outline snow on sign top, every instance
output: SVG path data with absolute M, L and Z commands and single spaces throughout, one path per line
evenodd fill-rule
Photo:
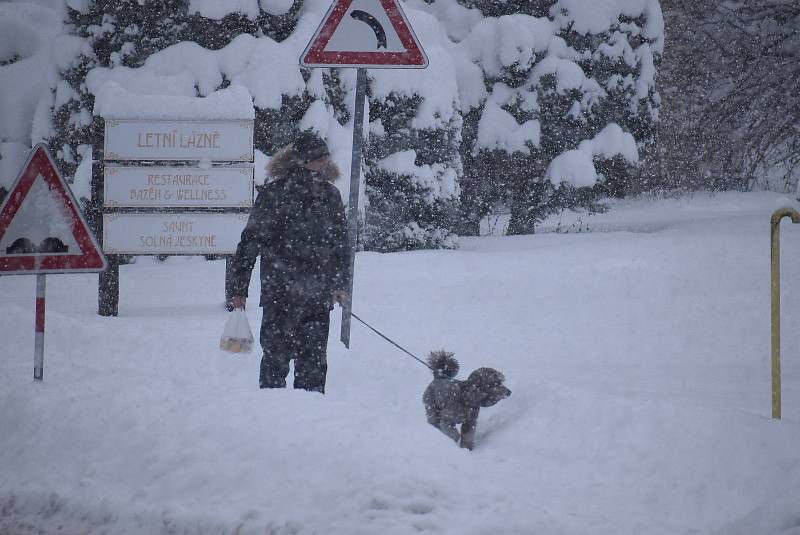
M 300 63 L 306 67 L 358 67 L 381 68 L 427 68 L 428 60 L 409 23 L 396 0 L 335 0 L 302 55 Z
M 0 273 L 14 274 L 82 272 L 96 272 L 105 270 L 107 261 L 86 223 L 68 186 L 59 173 L 49 153 L 43 144 L 38 144 L 33 149 L 29 158 L 0 208 Z

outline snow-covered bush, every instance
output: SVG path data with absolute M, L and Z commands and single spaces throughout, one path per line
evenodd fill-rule
M 366 154 L 366 190 L 368 206 L 365 222 L 364 243 L 366 248 L 383 251 L 451 247 L 455 246 L 453 230 L 455 224 L 461 167 L 459 154 L 461 119 L 459 111 L 459 96 L 452 56 L 446 51 L 446 40 L 439 36 L 440 26 L 434 17 L 417 12 L 413 13 L 412 23 L 416 32 L 424 42 L 430 65 L 426 70 L 408 71 L 394 69 L 370 71 L 369 90 L 369 142 Z
M 591 135 L 596 134 L 611 124 L 617 124 L 634 139 L 642 149 L 653 143 L 654 132 L 658 119 L 660 99 L 655 89 L 656 65 L 660 60 L 664 44 L 664 25 L 659 3 L 655 1 L 594 3 L 581 0 L 560 0 L 551 11 L 559 27 L 559 35 L 579 55 L 574 59 L 587 76 L 599 84 L 604 94 L 586 117 Z M 601 157 L 598 167 L 602 167 L 600 190 L 606 194 L 619 197 L 641 189 L 636 170 L 630 164 L 638 161 L 637 155 L 626 152 L 619 152 Z
M 578 150 L 582 142 L 593 139 L 610 124 L 619 127 L 603 137 L 615 136 L 613 147 L 630 147 L 631 138 L 642 147 L 652 140 L 653 125 L 658 118 L 658 97 L 655 91 L 655 66 L 663 46 L 663 22 L 658 0 L 641 0 L 598 3 L 586 0 L 563 0 L 547 2 L 464 2 L 465 6 L 484 10 L 485 17 L 469 29 L 453 48 L 469 61 L 460 62 L 462 85 L 469 84 L 471 98 L 461 104 L 465 119 L 463 132 L 464 178 L 462 185 L 462 215 L 465 232 L 477 232 L 479 220 L 500 202 L 511 207 L 510 233 L 532 233 L 537 222 L 553 211 L 564 207 L 565 199 L 592 199 L 583 193 L 567 191 L 592 186 L 609 194 L 624 194 L 633 189 L 631 168 L 638 160 L 638 151 L 591 154 L 589 165 L 576 153 L 558 161 L 558 166 L 579 165 L 566 173 L 550 173 L 551 162 L 565 153 Z

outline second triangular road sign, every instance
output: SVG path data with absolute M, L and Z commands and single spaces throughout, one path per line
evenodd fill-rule
M 101 249 L 88 227 L 67 184 L 60 175 L 49 153 L 42 143 L 34 147 L 28 160 L 0 208 L 0 273 L 32 274 L 37 273 L 94 272 L 105 270 L 107 263 Z

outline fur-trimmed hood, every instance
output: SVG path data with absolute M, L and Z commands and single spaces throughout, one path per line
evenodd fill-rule
M 278 150 L 272 158 L 267 166 L 267 173 L 270 180 L 285 178 L 290 178 L 294 176 L 310 174 L 330 182 L 335 182 L 341 175 L 339 168 L 331 159 L 327 160 L 328 164 L 323 170 L 317 173 L 311 173 L 299 164 L 296 155 L 293 144 L 290 144 Z

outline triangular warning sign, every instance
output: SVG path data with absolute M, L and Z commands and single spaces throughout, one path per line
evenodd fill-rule
M 428 64 L 427 58 L 409 23 L 396 0 L 335 0 L 301 57 L 301 65 L 308 67 L 357 67 L 380 68 L 425 68 Z
M 68 186 L 59 173 L 49 153 L 43 144 L 38 144 L 33 149 L 29 158 L 0 208 L 0 273 L 14 274 L 81 272 L 95 272 L 105 270 L 108 262 L 88 227 Z

